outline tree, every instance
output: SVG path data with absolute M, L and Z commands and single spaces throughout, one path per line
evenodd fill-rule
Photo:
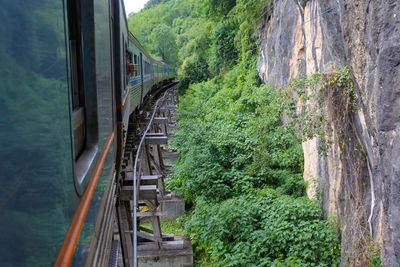
M 167 2 L 170 0 L 150 0 L 145 4 L 144 9 L 149 9 L 158 5 L 158 4 Z
M 234 8 L 236 4 L 236 0 L 208 0 L 206 3 L 207 7 L 206 5 L 207 12 L 211 15 L 218 17 L 222 16 L 226 16 L 232 8 Z
M 161 57 L 164 62 L 171 64 L 175 64 L 177 61 L 177 53 L 176 36 L 174 32 L 173 32 L 171 28 L 164 24 L 158 24 L 153 30 L 150 35 L 150 39 L 153 46 L 151 52 Z

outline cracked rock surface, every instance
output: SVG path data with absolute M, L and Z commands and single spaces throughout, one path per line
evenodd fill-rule
M 261 78 L 276 88 L 285 88 L 291 79 L 300 75 L 327 71 L 333 64 L 339 67 L 349 66 L 353 79 L 357 96 L 357 111 L 353 114 L 354 130 L 346 141 L 349 146 L 358 144 L 364 148 L 365 160 L 343 155 L 337 142 L 333 142 L 326 157 L 318 155 L 318 140 L 310 140 L 303 144 L 305 160 L 304 177 L 310 184 L 308 191 L 309 197 L 314 197 L 319 192 L 324 210 L 330 215 L 335 215 L 343 227 L 342 248 L 349 253 L 342 253 L 342 264 L 345 264 L 358 241 L 371 234 L 368 225 L 368 220 L 371 215 L 372 236 L 375 242 L 381 245 L 382 266 L 400 266 L 400 76 L 400 1 L 396 0 L 377 1 L 365 0 L 337 0 L 333 1 L 319 0 L 300 1 L 292 0 L 274 0 L 267 7 L 258 31 L 259 43 L 261 50 L 257 66 Z

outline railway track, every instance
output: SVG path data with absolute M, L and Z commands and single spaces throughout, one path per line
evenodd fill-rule
M 160 201 L 170 199 L 172 193 L 165 189 L 164 180 L 171 167 L 164 164 L 162 153 L 168 144 L 168 124 L 172 124 L 172 114 L 177 103 L 177 82 L 175 81 L 150 94 L 142 108 L 131 120 L 126 136 L 125 149 L 117 191 L 117 215 L 119 238 L 121 247 L 123 266 L 137 266 L 137 258 L 140 253 L 146 251 L 183 249 L 184 240 L 175 240 L 174 236 L 162 233 L 160 223 L 160 217 L 166 214 L 159 210 Z M 152 229 L 144 228 L 141 223 L 151 221 Z M 115 256 L 111 260 L 115 262 Z

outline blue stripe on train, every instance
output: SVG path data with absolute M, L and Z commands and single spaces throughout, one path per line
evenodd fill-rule
M 130 78 L 129 83 L 131 87 L 136 85 L 139 84 L 141 79 L 140 80 L 140 76 L 134 78 Z

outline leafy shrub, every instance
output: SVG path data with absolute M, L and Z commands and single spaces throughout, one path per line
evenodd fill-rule
M 283 124 L 283 119 L 293 107 L 293 101 L 284 90 L 276 90 L 260 83 L 253 59 L 242 62 L 224 75 L 219 75 L 209 81 L 191 85 L 180 100 L 178 111 L 178 130 L 176 134 L 175 145 L 181 152 L 181 156 L 174 166 L 173 179 L 169 181 L 169 186 L 183 193 L 187 202 L 193 206 L 193 215 L 185 227 L 196 247 L 196 254 L 201 264 L 219 266 L 338 266 L 340 251 L 338 235 L 333 223 L 321 219 L 321 211 L 316 204 L 305 197 L 305 184 L 302 178 L 303 162 L 301 138 L 291 120 Z
M 181 74 L 180 76 L 182 77 L 179 86 L 179 90 L 181 91 L 187 88 L 190 83 L 197 83 L 205 80 L 209 78 L 209 76 L 206 59 L 197 54 L 195 54 L 191 56 L 187 58 L 186 58 L 182 65 L 181 70 Z
M 252 190 L 247 194 L 227 200 L 221 203 L 214 203 L 202 200 L 198 202 L 191 219 L 187 224 L 187 229 L 191 236 L 196 249 L 208 255 L 213 265 L 218 266 L 289 266 L 283 263 L 289 263 L 293 266 L 337 266 L 341 249 L 337 245 L 339 240 L 335 224 L 329 221 L 320 219 L 321 212 L 317 204 L 305 198 L 295 198 L 288 196 L 282 196 L 272 189 Z
M 285 101 L 284 94 L 264 85 L 260 85 L 257 72 L 253 69 L 242 63 L 224 76 L 219 76 L 210 81 L 192 85 L 180 101 L 178 119 L 179 119 L 175 142 L 176 146 L 181 152 L 181 156 L 174 168 L 174 179 L 170 182 L 170 186 L 184 194 L 188 202 L 194 202 L 199 195 L 210 199 L 223 200 L 261 186 L 268 185 L 276 188 L 280 187 L 282 193 L 298 195 L 304 195 L 305 185 L 301 178 L 302 166 L 302 152 L 301 145 L 293 127 L 289 124 L 282 124 L 281 120 L 284 110 Z
M 196 261 L 202 266 L 333 266 L 338 265 L 340 250 L 337 232 L 332 222 L 321 220 L 321 211 L 316 204 L 305 197 L 306 185 L 302 177 L 303 169 L 303 154 L 298 126 L 293 123 L 296 112 L 296 104 L 287 91 L 274 89 L 261 84 L 256 67 L 256 28 L 265 8 L 271 0 L 170 0 L 129 18 L 129 26 L 147 48 L 153 45 L 148 38 L 153 28 L 161 24 L 171 26 L 175 34 L 180 68 L 180 101 L 178 109 L 178 122 L 174 145 L 181 153 L 167 186 L 183 195 L 192 208 L 192 215 L 184 229 L 190 234 L 196 248 Z

